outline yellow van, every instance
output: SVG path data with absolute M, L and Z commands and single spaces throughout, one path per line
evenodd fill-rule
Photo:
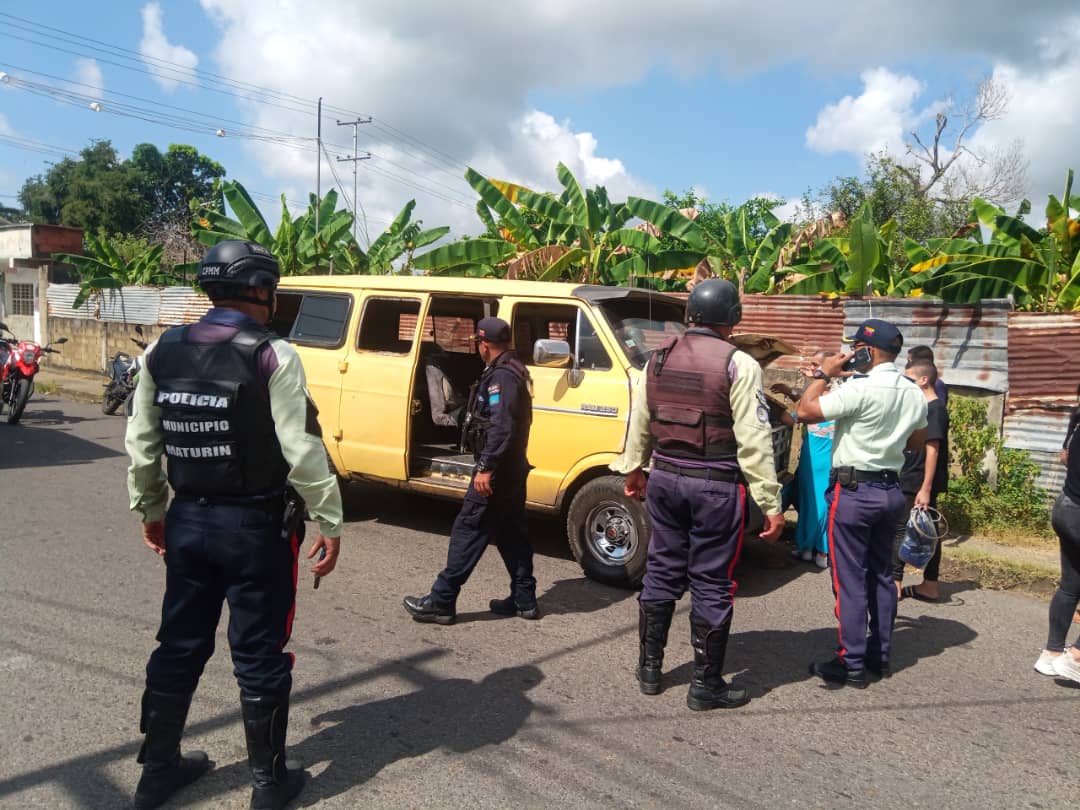
M 474 460 L 461 452 L 457 416 L 483 365 L 470 338 L 479 319 L 494 314 L 511 324 L 515 350 L 528 367 L 534 382 L 533 419 L 527 458 L 534 467 L 528 479 L 528 507 L 564 517 L 572 553 L 589 577 L 612 584 L 635 585 L 644 573 L 649 527 L 643 503 L 623 496 L 623 480 L 607 468 L 624 446 L 633 387 L 651 349 L 683 330 L 684 301 L 644 290 L 615 287 L 449 277 L 350 276 L 285 277 L 280 285 L 273 329 L 294 344 L 305 366 L 310 392 L 317 405 L 329 459 L 341 478 L 378 481 L 429 495 L 464 497 Z M 779 468 L 787 468 L 791 431 L 780 427 L 773 433 Z

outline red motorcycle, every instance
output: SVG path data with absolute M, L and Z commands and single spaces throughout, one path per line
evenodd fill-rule
M 5 324 L 0 323 L 0 413 L 7 409 L 6 421 L 11 425 L 18 422 L 34 389 L 34 379 L 40 368 L 40 356 L 45 353 L 59 353 L 51 346 L 66 343 L 68 338 L 61 338 L 43 347 L 34 341 L 18 340 Z M 4 331 L 11 337 L 3 337 Z

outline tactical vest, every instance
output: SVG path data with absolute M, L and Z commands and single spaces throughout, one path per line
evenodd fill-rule
M 161 410 L 160 422 L 164 437 L 168 479 L 175 492 L 182 496 L 241 498 L 274 496 L 284 490 L 289 469 L 276 435 L 266 383 L 259 379 L 256 363 L 259 348 L 271 338 L 269 331 L 239 329 L 230 340 L 211 343 L 188 342 L 188 327 L 176 327 L 164 333 L 150 357 L 150 370 L 157 387 L 155 403 Z
M 727 461 L 736 459 L 737 451 L 730 400 L 730 378 L 728 368 L 735 347 L 721 338 L 710 333 L 689 331 L 680 338 L 672 338 L 657 350 L 649 364 L 646 382 L 646 390 L 651 432 L 655 439 L 656 450 L 667 456 L 697 461 Z
M 486 436 L 490 421 L 490 408 L 480 408 L 480 399 L 479 392 L 485 391 L 492 376 L 497 368 L 504 368 L 510 371 L 525 388 L 530 397 L 532 396 L 532 380 L 527 368 L 512 351 L 506 351 L 497 358 L 494 363 L 486 367 L 478 381 L 471 386 L 466 414 L 462 430 L 462 447 L 464 452 L 471 452 L 478 461 L 486 443 Z M 532 413 L 530 408 L 525 411 L 524 418 L 525 422 L 522 426 L 522 434 L 527 438 L 531 425 Z

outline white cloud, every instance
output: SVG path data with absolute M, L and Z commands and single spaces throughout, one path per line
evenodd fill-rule
M 0 135 L 14 136 L 16 133 L 6 116 L 0 112 Z
M 925 85 L 914 77 L 896 74 L 882 67 L 862 72 L 863 91 L 858 97 L 848 96 L 833 104 L 829 104 L 819 112 L 817 122 L 806 130 L 806 146 L 821 153 L 850 152 L 860 156 L 883 151 L 904 153 L 903 140 L 907 129 L 924 117 L 923 113 L 915 110 L 914 104 L 925 89 Z
M 1037 65 L 1000 64 L 995 67 L 992 77 L 1008 88 L 1010 96 L 1008 110 L 1000 119 L 989 122 L 979 129 L 971 140 L 971 148 L 977 153 L 989 153 L 1006 148 L 1014 141 L 1020 140 L 1029 163 L 1027 190 L 1033 204 L 1032 220 L 1037 220 L 1042 213 L 1047 193 L 1053 193 L 1060 199 L 1063 192 L 1066 172 L 1070 167 L 1080 173 L 1080 154 L 1076 147 L 1080 134 L 1080 96 L 1074 89 L 1080 86 L 1080 24 L 1065 29 L 1055 40 L 1043 43 L 1044 60 Z
M 85 86 L 77 88 L 79 92 L 84 93 L 88 92 L 88 87 L 105 89 L 104 78 L 101 69 L 96 60 L 89 58 L 78 58 L 75 62 L 76 69 L 75 76 L 76 81 Z
M 801 0 L 748 5 L 731 0 L 670 0 L 662 13 L 640 0 L 492 4 L 476 0 L 453 3 L 418 0 L 405 6 L 390 0 L 322 0 L 316 14 L 301 0 L 199 0 L 220 34 L 214 70 L 228 77 L 307 99 L 325 97 L 324 135 L 333 160 L 323 162 L 323 191 L 333 182 L 332 167 L 351 195 L 351 166 L 335 159 L 351 152 L 351 132 L 333 123 L 355 111 L 376 116 L 375 124 L 360 126 L 360 148 L 378 156 L 359 165 L 360 196 L 371 217 L 389 221 L 410 196 L 418 198 L 417 214 L 430 226 L 448 223 L 458 232 L 479 230 L 473 210 L 476 196 L 461 178 L 466 163 L 487 174 L 543 189 L 558 189 L 553 167 L 561 158 L 587 186 L 602 182 L 614 198 L 630 193 L 652 194 L 637 177 L 646 167 L 629 165 L 593 136 L 529 103 L 532 93 L 586 92 L 632 84 L 647 75 L 698 75 L 710 71 L 737 76 L 796 63 L 811 71 L 837 73 L 863 70 L 864 91 L 827 107 L 807 132 L 807 145 L 824 153 L 895 148 L 906 130 L 937 109 L 931 101 L 919 106 L 923 85 L 912 67 L 903 73 L 867 66 L 868 55 L 879 65 L 916 65 L 943 52 L 993 64 L 1012 64 L 1020 73 L 1046 74 L 1033 46 L 1041 32 L 1064 22 L 1060 0 L 1029 0 L 1022 16 L 1005 0 L 985 0 L 979 15 L 939 0 L 860 0 L 825 0 L 808 15 Z M 283 188 L 314 189 L 315 162 L 311 152 L 257 142 L 252 147 L 260 167 Z M 314 133 L 313 101 L 287 110 L 263 101 L 240 101 L 251 124 L 308 137 Z M 678 126 L 656 149 L 678 149 Z M 626 127 L 647 110 L 626 110 Z M 781 89 L 761 103 L 784 103 Z M 150 9 L 160 35 L 160 11 L 151 3 Z
M 182 46 L 171 44 L 166 37 L 163 28 L 163 15 L 159 2 L 151 2 L 142 8 L 143 33 L 139 46 L 139 53 L 153 78 L 164 90 L 171 92 L 182 84 L 195 84 L 194 70 L 198 64 L 198 57 L 190 50 Z

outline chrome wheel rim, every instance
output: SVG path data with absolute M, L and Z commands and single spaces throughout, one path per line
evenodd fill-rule
M 589 548 L 593 555 L 606 564 L 616 566 L 624 566 L 633 556 L 639 544 L 638 532 L 632 514 L 624 505 L 616 501 L 602 501 L 590 510 L 586 519 L 584 528 Z

